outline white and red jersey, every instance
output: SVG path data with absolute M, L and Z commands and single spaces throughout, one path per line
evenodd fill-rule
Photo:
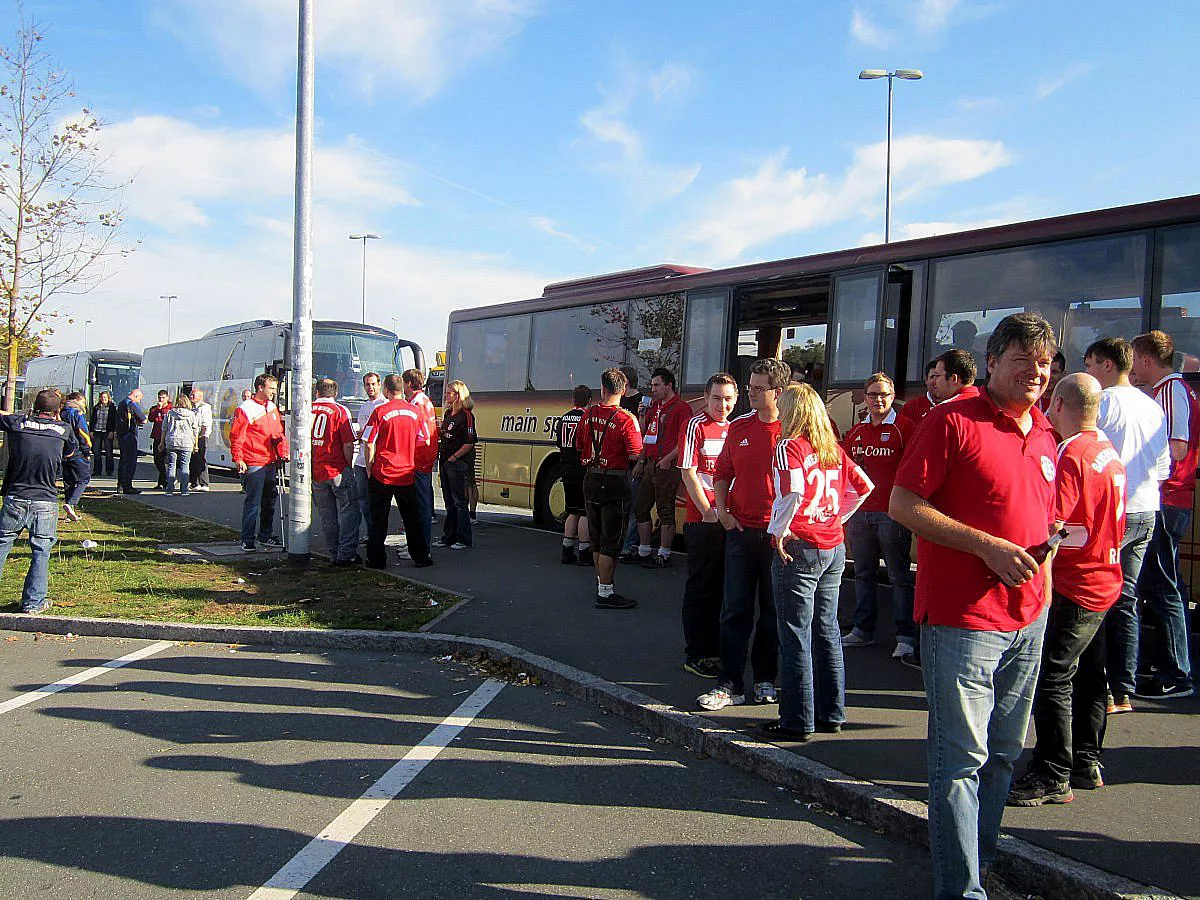
M 282 419 L 276 404 L 268 400 L 265 406 L 253 397 L 240 403 L 235 411 L 231 422 L 230 441 L 231 456 L 234 462 L 243 462 L 250 467 L 266 465 L 288 457 L 290 453 Z
M 744 527 L 766 530 L 770 521 L 775 492 L 772 465 L 776 445 L 781 433 L 780 421 L 768 423 L 759 418 L 757 412 L 751 411 L 731 421 L 724 447 L 718 457 L 714 479 L 730 485 L 727 498 L 728 511 Z
M 428 440 L 426 444 L 418 447 L 418 456 L 416 462 L 416 471 L 431 474 L 438 457 L 438 421 L 435 406 L 428 396 L 421 390 L 416 390 L 411 398 L 406 398 L 408 402 L 418 409 L 422 414 Z
M 728 421 L 719 422 L 705 411 L 688 420 L 679 432 L 677 466 L 681 469 L 695 469 L 696 473 L 710 506 L 714 503 L 714 478 L 718 457 L 724 445 L 730 426 Z M 702 515 L 689 494 L 685 491 L 687 507 L 685 522 L 702 522 Z
M 876 512 L 887 512 L 891 491 L 903 451 L 916 427 L 913 421 L 901 418 L 893 408 L 878 426 L 872 424 L 869 417 L 855 426 L 847 435 L 842 445 L 852 460 L 865 470 L 876 487 L 861 508 L 865 511 Z
M 654 401 L 650 406 L 646 416 L 645 432 L 643 436 L 643 455 L 650 460 L 657 460 L 676 449 L 676 441 L 680 430 L 691 416 L 691 407 L 677 395 L 665 402 Z
M 388 401 L 373 411 L 367 424 L 367 443 L 374 446 L 374 456 L 369 475 L 381 483 L 392 485 L 409 485 L 415 482 L 416 461 L 423 447 L 430 441 L 421 411 L 406 400 L 396 398 Z
M 1156 383 L 1153 390 L 1155 399 L 1163 410 L 1166 418 L 1168 441 L 1183 441 L 1187 446 L 1186 454 L 1181 460 L 1172 462 L 1170 476 L 1161 486 L 1161 500 L 1163 504 L 1192 510 L 1194 499 L 1198 458 L 1200 454 L 1200 405 L 1193 390 L 1178 373 L 1172 373 Z
M 1109 440 L 1097 431 L 1090 429 L 1067 439 L 1059 447 L 1055 485 L 1055 519 L 1065 524 L 1072 535 L 1060 544 L 1052 569 L 1054 590 L 1086 609 L 1099 612 L 1110 608 L 1120 596 L 1122 585 L 1120 550 L 1125 530 L 1125 499 L 1126 473 L 1118 452 Z
M 353 445 L 355 439 L 349 410 L 331 397 L 317 398 L 312 405 L 311 454 L 312 478 L 314 482 L 322 482 L 330 480 L 350 465 L 346 458 L 344 448 L 347 443 Z
M 798 436 L 780 440 L 774 453 L 773 470 L 776 496 L 774 501 L 769 531 L 777 538 L 782 538 L 789 532 L 797 539 L 822 549 L 833 549 L 844 541 L 843 520 L 853 514 L 875 488 L 865 471 L 850 458 L 842 447 L 838 446 L 839 466 L 832 468 L 822 467 L 818 453 L 808 439 Z

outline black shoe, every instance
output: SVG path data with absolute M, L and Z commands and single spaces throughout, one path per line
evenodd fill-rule
M 721 673 L 721 664 L 719 659 L 712 657 L 703 657 L 696 659 L 690 659 L 686 661 L 683 667 L 685 670 L 699 677 L 706 678 L 715 679 L 719 677 Z
M 1153 678 L 1138 685 L 1134 692 L 1135 696 L 1146 699 L 1156 699 L 1160 700 L 1182 698 L 1192 696 L 1194 692 L 1193 686 L 1189 684 L 1176 685 L 1167 683 L 1156 678 Z
M 280 549 L 284 548 L 284 542 L 279 538 L 272 536 L 261 541 L 263 547 L 270 549 Z
M 843 729 L 843 723 L 824 722 L 818 721 L 816 723 L 816 728 L 817 732 L 832 734 L 839 734 Z
M 128 495 L 136 495 L 142 493 L 141 489 L 130 487 L 126 487 L 122 489 L 122 493 Z
M 627 564 L 641 564 L 643 559 L 636 550 L 631 550 L 620 554 L 618 558 L 619 562 Z
M 435 562 L 431 559 L 420 561 L 414 561 L 414 568 L 423 568 L 432 566 Z
M 469 512 L 469 517 L 472 522 L 476 522 L 477 520 L 477 513 L 475 512 Z
M 577 552 L 577 565 L 591 567 L 595 564 L 594 563 L 593 553 L 590 547 L 588 548 L 582 549 Z
M 601 609 L 630 609 L 634 608 L 638 605 L 636 600 L 631 598 L 627 598 L 617 593 L 614 593 L 607 597 L 597 597 L 595 607 Z
M 651 554 L 650 557 L 643 559 L 641 563 L 643 568 L 652 569 L 662 569 L 673 566 L 669 556 L 665 557 L 660 554 Z
M 1074 765 L 1070 777 L 1070 785 L 1074 788 L 1089 790 L 1095 790 L 1105 786 L 1100 765 L 1097 761 Z
M 366 568 L 379 570 L 383 570 L 387 568 L 386 561 L 375 563 L 368 561 L 364 564 Z
M 348 559 L 334 561 L 333 566 L 342 568 L 346 568 L 358 566 L 362 563 L 361 557 L 355 555 L 355 557 Z
M 779 720 L 762 722 L 756 726 L 756 731 L 763 737 L 772 741 L 807 742 L 812 738 L 812 733 L 785 727 Z
M 575 546 L 562 545 L 561 561 L 563 565 L 573 565 L 577 563 L 577 554 Z
M 1064 804 L 1072 802 L 1074 798 L 1070 783 L 1066 781 L 1060 782 L 1051 777 L 1040 772 L 1027 772 L 1023 777 L 1014 782 L 1006 800 L 1006 805 L 1028 807 L 1050 804 Z

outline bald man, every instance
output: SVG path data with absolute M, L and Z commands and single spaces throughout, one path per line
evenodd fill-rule
M 1096 426 L 1102 388 L 1093 375 L 1078 373 L 1063 377 L 1049 402 L 1048 418 L 1065 440 L 1060 444 L 1055 486 L 1055 520 L 1058 528 L 1066 527 L 1071 534 L 1059 547 L 1052 564 L 1053 597 L 1043 644 L 1041 666 L 1032 709 L 1037 741 L 1026 773 L 1014 782 L 1008 798 L 1008 805 L 1031 806 L 1071 802 L 1074 788 L 1095 789 L 1103 786 L 1099 763 L 1106 714 L 1107 692 L 1101 629 L 1105 615 L 1120 597 L 1122 585 L 1120 550 L 1124 533 L 1124 495 L 1126 472 L 1117 450 Z

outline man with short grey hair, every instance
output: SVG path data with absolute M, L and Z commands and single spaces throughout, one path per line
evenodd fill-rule
M 197 420 L 197 445 L 190 458 L 189 469 L 189 481 L 191 490 L 206 492 L 210 490 L 206 453 L 208 439 L 212 432 L 213 418 L 211 405 L 205 401 L 203 391 L 195 387 L 190 394 Z

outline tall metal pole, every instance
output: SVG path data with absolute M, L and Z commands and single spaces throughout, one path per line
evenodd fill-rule
M 362 305 L 362 324 L 366 325 L 366 246 L 367 240 L 365 235 L 362 240 L 362 289 L 361 293 Z
M 179 298 L 177 295 L 160 295 L 160 299 L 163 299 L 167 301 L 168 309 L 168 324 L 167 343 L 170 344 L 172 339 L 172 330 L 171 326 L 172 322 L 172 305 L 174 300 Z
M 885 194 L 885 244 L 890 242 L 891 206 L 891 172 L 893 93 L 893 82 L 894 74 L 887 75 L 888 91 L 887 126 L 886 157 Z
M 88 325 L 93 324 L 93 320 L 86 319 L 83 324 L 83 343 L 82 350 L 86 352 L 88 348 L 87 335 L 87 329 Z
M 312 0 L 299 0 L 294 249 L 293 310 L 289 401 L 291 405 L 290 422 L 291 463 L 289 501 L 286 505 L 287 520 L 284 524 L 290 563 L 306 567 L 310 558 L 311 520 L 311 462 L 309 448 L 312 412 L 312 236 L 311 232 L 312 154 L 312 126 L 314 102 L 314 51 Z

